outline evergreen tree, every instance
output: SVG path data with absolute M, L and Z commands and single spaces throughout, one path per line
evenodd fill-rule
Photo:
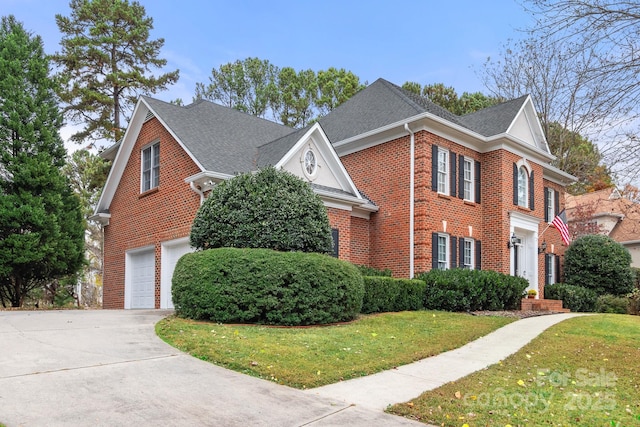
M 49 77 L 49 59 L 45 56 L 41 39 L 26 32 L 21 24 L 12 16 L 2 18 L 0 25 L 0 301 L 2 305 L 21 306 L 28 292 L 51 281 L 76 272 L 83 264 L 84 231 L 78 198 L 72 192 L 68 181 L 61 172 L 66 153 L 58 132 L 63 122 L 55 94 L 55 84 Z
M 177 81 L 179 76 L 179 70 L 155 76 L 151 75 L 151 67 L 160 68 L 166 65 L 166 60 L 157 58 L 165 39 L 149 40 L 149 32 L 153 27 L 153 19 L 146 16 L 144 7 L 136 1 L 122 0 L 70 0 L 71 17 L 56 15 L 56 22 L 63 36 L 61 42 L 62 50 L 52 57 L 61 68 L 59 76 L 62 83 L 61 98 L 67 104 L 66 111 L 71 121 L 84 124 L 84 129 L 72 136 L 72 140 L 80 142 L 87 138 L 117 140 L 122 136 L 125 123 L 122 123 L 137 101 L 138 95 L 147 93 L 153 94 Z

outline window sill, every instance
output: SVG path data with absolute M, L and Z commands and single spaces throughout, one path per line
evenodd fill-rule
M 520 211 L 528 213 L 534 212 L 532 210 L 526 207 L 525 207 L 518 205 L 515 207 Z
M 155 187 L 142 193 L 137 197 L 140 199 L 149 196 L 158 192 L 159 191 L 159 187 Z
M 473 206 L 477 206 L 479 204 L 477 203 L 469 200 L 465 200 L 463 201 L 465 205 Z
M 437 196 L 440 198 L 442 198 L 447 200 L 451 200 L 452 198 L 453 197 L 442 193 L 437 193 Z

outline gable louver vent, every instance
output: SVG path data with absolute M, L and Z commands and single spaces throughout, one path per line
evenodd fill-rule
M 145 118 L 145 122 L 155 117 L 152 111 L 148 111 L 146 116 Z

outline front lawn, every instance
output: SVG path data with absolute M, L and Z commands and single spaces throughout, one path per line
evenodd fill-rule
M 412 362 L 462 346 L 514 320 L 503 317 L 481 316 L 434 311 L 418 311 L 362 316 L 359 320 L 346 324 L 320 327 L 289 328 L 246 325 L 226 325 L 194 321 L 172 317 L 163 320 L 156 325 L 156 333 L 169 344 L 196 357 L 233 370 L 297 388 L 311 388 L 371 374 Z
M 595 315 L 566 320 L 552 327 L 515 354 L 487 369 L 423 394 L 412 401 L 391 407 L 388 412 L 440 426 L 562 426 L 640 426 L 640 317 L 621 315 Z

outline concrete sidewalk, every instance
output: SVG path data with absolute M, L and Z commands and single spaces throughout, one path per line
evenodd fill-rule
M 306 392 L 316 396 L 336 399 L 347 404 L 354 404 L 359 407 L 379 410 L 383 410 L 392 404 L 405 402 L 417 397 L 425 391 L 432 390 L 444 384 L 458 379 L 496 363 L 516 352 L 549 327 L 569 318 L 584 315 L 575 313 L 566 313 L 534 317 L 518 320 L 460 348 L 404 366 L 377 374 L 337 383 L 309 390 Z

